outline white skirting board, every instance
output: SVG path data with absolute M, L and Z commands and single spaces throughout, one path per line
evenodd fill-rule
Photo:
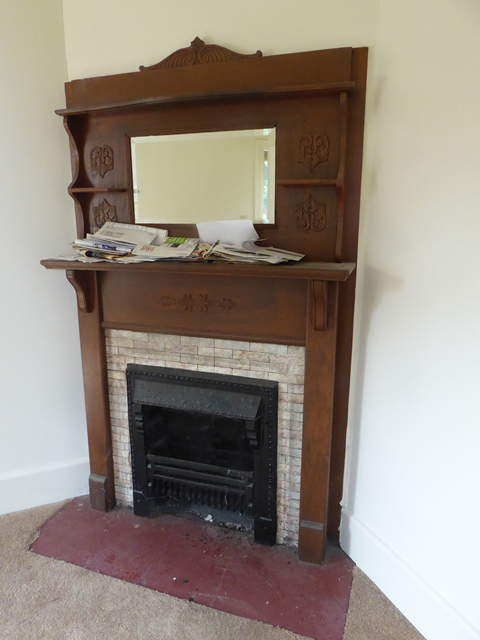
M 357 565 L 379 588 L 427 640 L 480 640 L 480 630 L 475 627 L 412 568 L 408 565 L 370 529 L 345 509 L 342 516 L 341 535 L 341 547 L 354 561 Z
M 0 515 L 52 503 L 82 495 L 88 494 L 89 466 L 88 457 L 78 460 L 48 468 L 28 470 L 13 474 L 0 475 Z

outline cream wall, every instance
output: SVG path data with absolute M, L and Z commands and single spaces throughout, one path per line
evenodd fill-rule
M 480 164 L 479 96 L 480 6 L 476 0 L 364 0 L 244 1 L 240 2 L 158 0 L 63 0 L 69 78 L 124 72 L 157 62 L 177 48 L 185 46 L 196 36 L 247 53 L 260 48 L 267 54 L 342 46 L 369 46 L 371 51 L 367 119 L 354 362 L 342 538 L 343 547 L 429 640 L 468 640 L 480 637 L 480 611 L 478 605 L 479 546 L 476 542 L 480 521 L 477 505 L 480 492 L 477 452 L 480 448 L 478 393 L 480 387 L 479 338 L 480 295 L 476 260 L 479 250 L 478 179 Z M 10 47 L 20 55 L 19 71 L 38 87 L 43 73 L 48 79 L 43 100 L 52 102 L 42 117 L 40 140 L 26 145 L 29 153 L 16 160 L 1 158 L 11 179 L 5 200 L 16 233 L 28 223 L 34 227 L 27 241 L 29 252 L 9 288 L 15 292 L 26 286 L 32 295 L 29 309 L 18 297 L 16 313 L 2 323 L 12 336 L 26 335 L 34 373 L 51 378 L 35 392 L 36 412 L 24 406 L 23 430 L 36 438 L 37 431 L 62 430 L 68 405 L 70 422 L 59 447 L 47 460 L 70 460 L 72 448 L 86 453 L 80 432 L 79 365 L 73 299 L 62 276 L 38 270 L 39 256 L 56 251 L 66 233 L 59 229 L 62 209 L 73 217 L 73 208 L 63 194 L 69 177 L 60 159 L 66 152 L 66 137 L 50 110 L 62 105 L 59 25 L 45 27 L 45 6 L 32 16 L 29 2 L 28 24 L 37 19 L 44 30 L 27 45 L 24 38 L 13 39 L 3 25 Z M 39 37 L 53 57 L 50 71 L 39 57 Z M 18 449 L 15 433 L 1 425 L 14 456 Z M 28 312 L 33 314 L 42 331 L 29 335 Z M 22 2 L 10 8 L 23 32 Z M 62 408 L 51 415 L 52 396 L 61 397 Z M 26 194 L 18 186 L 28 174 L 31 187 Z M 46 218 L 55 235 L 47 239 L 42 222 Z M 17 148 L 15 134 L 3 131 L 9 137 L 7 148 Z M 12 348 L 8 339 L 9 365 L 17 372 Z M 58 16 L 58 3 L 50 0 L 52 16 Z M 34 194 L 41 197 L 41 206 L 32 207 Z M 39 162 L 40 146 L 49 162 Z M 8 407 L 7 424 L 17 412 Z M 20 46 L 28 46 L 25 61 Z
M 45 0 L 41 3 L 18 0 L 0 3 L 0 38 L 2 55 L 0 65 L 0 159 L 2 242 L 0 257 L 0 514 L 85 493 L 87 488 L 88 467 L 83 396 L 74 293 L 63 273 L 47 272 L 39 263 L 42 258 L 53 256 L 65 250 L 73 232 L 72 206 L 65 189 L 70 179 L 67 139 L 60 118 L 52 111 L 63 104 L 63 84 L 67 73 L 63 34 L 62 6 L 60 0 Z
M 208 42 L 220 44 L 243 53 L 249 53 L 261 49 L 265 55 L 343 46 L 361 46 L 372 43 L 376 37 L 379 0 L 296 0 L 243 0 L 229 3 L 218 0 L 204 0 L 198 3 L 191 0 L 143 0 L 139 3 L 132 0 L 64 0 L 65 33 L 69 79 L 99 75 L 137 71 L 139 66 L 154 64 L 177 49 L 188 45 L 197 36 Z
M 406 1 L 382 0 L 377 44 L 372 50 L 363 203 L 361 286 L 356 317 L 354 386 L 350 415 L 349 450 L 342 545 L 429 639 L 456 640 L 480 637 L 479 587 L 480 553 L 478 548 L 480 479 L 478 453 L 480 446 L 480 364 L 480 280 L 477 274 L 480 247 L 480 200 L 478 190 L 480 170 L 480 79 L 477 66 L 480 58 L 480 3 L 469 0 L 410 0 Z

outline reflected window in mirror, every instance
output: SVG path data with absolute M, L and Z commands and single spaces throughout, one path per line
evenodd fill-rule
M 274 222 L 275 199 L 275 128 L 268 129 L 229 131 L 157 136 L 131 137 L 132 171 L 134 194 L 135 221 L 139 223 L 188 224 L 217 220 L 250 219 L 255 223 L 266 224 Z

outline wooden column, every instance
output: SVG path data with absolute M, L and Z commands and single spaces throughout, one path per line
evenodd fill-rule
M 112 449 L 108 394 L 108 382 L 106 364 L 104 332 L 100 323 L 100 298 L 98 278 L 100 274 L 93 271 L 83 271 L 67 270 L 67 278 L 76 291 L 77 295 L 83 374 L 90 463 L 90 475 L 89 482 L 91 507 L 103 511 L 109 511 L 115 504 Z
M 338 290 L 338 282 L 310 281 L 308 290 L 306 346 L 304 414 L 302 456 L 299 543 L 299 556 L 301 560 L 320 564 L 324 558 L 326 544 L 331 443 L 336 340 L 336 325 Z

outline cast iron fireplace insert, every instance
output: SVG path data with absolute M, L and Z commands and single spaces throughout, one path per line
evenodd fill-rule
M 126 369 L 133 480 L 134 514 L 148 518 L 160 512 L 179 513 L 191 511 L 192 506 L 207 507 L 215 511 L 222 510 L 241 521 L 253 523 L 254 542 L 271 545 L 275 544 L 277 528 L 276 508 L 278 383 L 273 381 L 141 365 L 128 364 Z

